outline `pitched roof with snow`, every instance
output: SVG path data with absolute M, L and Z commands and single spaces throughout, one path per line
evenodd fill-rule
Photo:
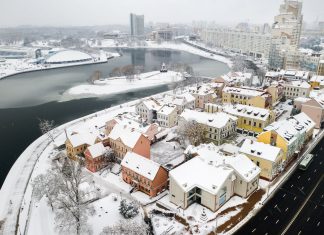
M 205 124 L 205 125 L 217 128 L 221 128 L 225 127 L 228 122 L 233 121 L 237 121 L 237 118 L 231 115 L 221 112 L 214 113 L 200 112 L 193 110 L 185 109 L 180 116 L 181 117 L 185 119 L 187 121 L 195 121 L 201 124 Z
M 179 97 L 184 97 L 186 99 L 187 103 L 194 102 L 195 101 L 195 97 L 190 94 L 191 93 L 186 92 L 186 93 L 179 95 Z
M 139 132 L 126 127 L 119 124 L 118 124 L 116 125 L 115 125 L 111 132 L 110 132 L 108 137 L 114 140 L 120 139 L 125 145 L 131 148 L 135 147 L 135 146 L 142 134 Z
M 127 152 L 121 163 L 122 166 L 126 167 L 150 180 L 154 180 L 155 177 L 160 167 L 161 166 L 157 163 L 133 152 Z
M 242 88 L 232 87 L 225 87 L 223 90 L 223 92 L 228 93 L 239 95 L 242 95 L 250 97 L 254 97 L 263 95 L 265 92 L 261 90 L 251 89 Z
M 157 112 L 158 114 L 169 115 L 173 112 L 176 111 L 176 106 L 164 105 L 165 106 L 161 106 L 163 107 Z
M 162 107 L 161 106 L 155 99 L 151 98 L 144 100 L 141 102 L 146 106 L 148 110 L 158 110 Z
M 69 140 L 73 147 L 77 147 L 81 145 L 87 144 L 90 145 L 94 144 L 95 141 L 97 137 L 96 135 L 89 133 L 74 133 L 68 136 L 68 140 Z
M 304 81 L 291 81 L 291 82 L 283 84 L 283 86 L 288 87 L 299 87 L 307 89 L 308 89 L 312 86 L 310 84 Z
M 101 156 L 105 154 L 108 148 L 104 147 L 103 143 L 102 142 L 98 142 L 100 143 L 97 143 L 93 145 L 92 145 L 87 148 L 93 158 L 95 158 Z
M 277 158 L 280 153 L 281 149 L 277 147 L 267 144 L 261 143 L 263 142 L 258 142 L 248 139 L 246 139 L 240 149 L 239 152 L 249 155 L 257 157 L 273 162 L 275 162 Z
M 268 119 L 270 115 L 270 111 L 267 109 L 260 108 L 252 106 L 237 104 L 235 105 L 226 105 L 223 107 L 223 111 L 229 114 L 236 116 L 245 117 L 264 121 Z

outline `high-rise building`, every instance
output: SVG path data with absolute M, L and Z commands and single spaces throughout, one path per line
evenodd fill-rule
M 138 15 L 131 13 L 130 16 L 130 20 L 131 36 L 134 37 L 139 37 L 139 38 L 144 36 L 145 32 L 144 31 L 144 15 Z
M 302 10 L 302 2 L 295 0 L 285 0 L 283 4 L 280 5 L 279 14 L 275 16 L 274 21 L 271 32 L 272 36 L 271 43 L 269 59 L 269 67 L 273 69 L 283 68 L 284 69 L 296 68 L 299 67 L 299 57 L 298 48 L 300 40 L 301 31 L 303 19 Z

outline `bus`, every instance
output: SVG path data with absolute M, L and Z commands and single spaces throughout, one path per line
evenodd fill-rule
M 312 161 L 314 156 L 312 155 L 314 154 L 307 154 L 305 158 L 304 156 L 304 159 L 300 162 L 299 167 L 299 169 L 304 170 L 304 171 L 307 170 L 308 167 Z

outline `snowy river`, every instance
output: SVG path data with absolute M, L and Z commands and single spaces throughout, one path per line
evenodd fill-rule
M 143 66 L 145 72 L 159 69 L 162 63 L 170 64 L 177 63 L 187 64 L 191 66 L 196 74 L 213 77 L 228 72 L 229 68 L 226 64 L 181 51 L 160 50 L 146 49 L 122 49 L 122 56 L 108 61 L 108 63 L 50 70 L 33 72 L 17 75 L 0 80 L 0 144 L 1 148 L 0 169 L 0 184 L 1 186 L 8 172 L 16 159 L 27 146 L 40 135 L 38 128 L 38 118 L 54 120 L 57 125 L 70 121 L 74 119 L 111 106 L 169 90 L 170 86 L 164 85 L 133 91 L 94 98 L 89 98 L 75 99 L 75 97 L 68 99 L 64 98 L 64 102 L 62 102 L 62 94 L 71 88 L 78 85 L 87 84 L 87 81 L 96 70 L 100 71 L 103 77 L 108 77 L 110 72 L 116 67 L 120 67 L 130 64 Z

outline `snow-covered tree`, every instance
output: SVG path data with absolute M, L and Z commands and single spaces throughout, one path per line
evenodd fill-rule
M 83 173 L 83 162 L 79 161 L 74 161 L 66 157 L 62 165 L 59 161 L 54 162 L 51 168 L 45 174 L 39 175 L 33 182 L 33 194 L 36 200 L 41 200 L 42 195 L 47 197 L 49 204 L 53 205 L 57 225 L 57 229 L 61 232 L 66 232 L 72 234 L 77 234 L 88 233 L 89 229 L 87 223 L 88 216 L 93 214 L 94 210 L 88 199 L 89 189 L 94 191 L 96 189 L 89 187 L 85 187 L 85 185 L 91 185 L 93 181 Z
M 177 130 L 181 140 L 183 143 L 184 145 L 188 140 L 191 145 L 197 146 L 202 143 L 205 143 L 206 141 L 206 128 L 202 125 L 198 123 L 195 121 L 188 121 L 183 123 L 182 123 L 179 125 Z
M 150 234 L 149 230 L 149 226 L 145 223 L 144 222 L 138 223 L 134 221 L 122 220 L 117 224 L 113 226 L 105 227 L 102 232 L 101 235 L 146 235 Z
M 53 120 L 39 119 L 39 127 L 43 135 L 46 134 L 48 136 L 49 140 L 53 141 L 54 143 L 54 134 L 53 130 L 55 127 L 54 122 Z
M 134 201 L 128 201 L 125 199 L 123 199 L 120 203 L 119 211 L 121 215 L 123 215 L 124 218 L 127 219 L 135 217 L 139 212 L 139 204 Z

